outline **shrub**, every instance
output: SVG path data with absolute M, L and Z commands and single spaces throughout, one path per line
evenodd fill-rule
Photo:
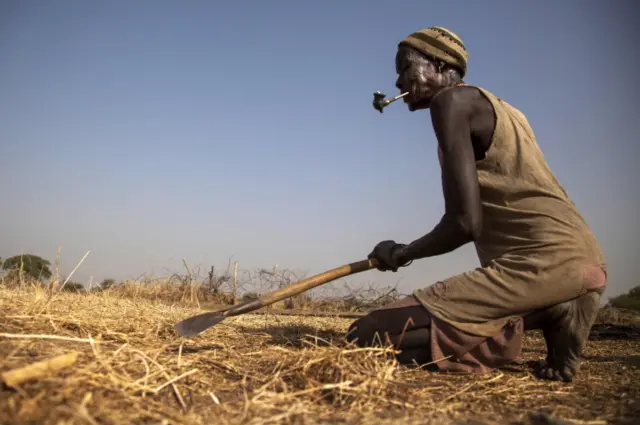
M 615 297 L 609 299 L 607 306 L 612 307 L 637 311 L 640 311 L 640 285 L 629 290 L 626 294 L 622 294 Z

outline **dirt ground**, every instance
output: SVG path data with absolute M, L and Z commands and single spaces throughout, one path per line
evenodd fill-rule
M 197 310 L 99 294 L 57 294 L 52 298 L 40 291 L 0 289 L 0 374 L 65 353 L 78 354 L 76 363 L 54 373 L 0 390 L 0 424 L 400 424 L 640 424 L 640 343 L 638 327 L 597 326 L 587 347 L 581 375 L 571 384 L 539 381 L 530 374 L 528 362 L 544 357 L 544 345 L 538 333 L 528 335 L 522 357 L 511 366 L 488 375 L 476 376 L 435 373 L 398 366 L 387 349 L 355 349 L 344 344 L 344 333 L 353 319 L 266 314 L 231 318 L 194 339 L 178 338 L 173 329 L 175 322 L 193 314 Z

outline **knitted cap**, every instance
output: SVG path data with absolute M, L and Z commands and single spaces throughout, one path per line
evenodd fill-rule
M 445 28 L 434 26 L 419 30 L 411 34 L 401 41 L 399 45 L 406 44 L 428 55 L 438 59 L 452 66 L 459 68 L 462 73 L 463 78 L 467 71 L 468 53 L 462 41 L 456 34 Z

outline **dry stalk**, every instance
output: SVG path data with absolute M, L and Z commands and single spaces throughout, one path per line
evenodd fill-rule
M 27 381 L 36 380 L 57 372 L 74 364 L 78 357 L 78 352 L 72 352 L 44 360 L 34 363 L 2 373 L 1 377 L 5 384 L 10 387 L 15 387 Z

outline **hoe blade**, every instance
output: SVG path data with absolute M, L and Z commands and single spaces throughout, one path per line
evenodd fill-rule
M 175 326 L 176 330 L 181 336 L 190 337 L 198 335 L 213 326 L 223 321 L 226 317 L 223 312 L 209 312 L 191 317 L 179 322 Z

